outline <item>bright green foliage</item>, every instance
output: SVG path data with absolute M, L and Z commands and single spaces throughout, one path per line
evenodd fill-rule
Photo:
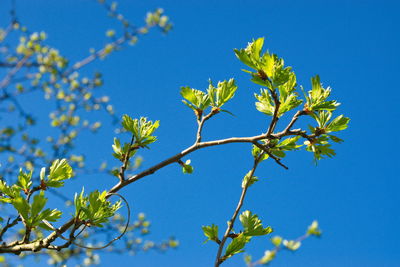
M 269 263 L 274 259 L 276 255 L 276 251 L 274 250 L 270 251 L 272 250 L 266 250 L 264 253 L 263 257 L 260 259 L 260 263 L 265 265 Z
M 123 128 L 133 134 L 134 138 L 134 142 L 137 146 L 144 147 L 156 141 L 158 139 L 154 136 L 152 136 L 153 132 L 159 127 L 159 121 L 155 121 L 154 123 L 151 121 L 147 121 L 147 118 L 143 117 L 139 119 L 133 119 L 129 116 L 128 115 L 124 115 L 122 120 L 122 124 Z
M 260 38 L 248 44 L 245 49 L 235 50 L 236 56 L 246 65 L 255 70 L 255 72 L 245 71 L 252 75 L 252 81 L 267 88 L 266 90 L 262 88 L 259 94 L 254 94 L 257 100 L 256 105 L 256 109 L 267 115 L 272 116 L 276 113 L 279 117 L 301 104 L 302 100 L 298 98 L 298 94 L 296 91 L 296 78 L 295 74 L 290 67 L 284 67 L 283 60 L 268 52 L 262 53 L 262 49 L 264 42 L 264 38 Z M 315 119 L 318 123 L 318 127 L 314 127 L 310 126 L 311 133 L 316 135 L 314 139 L 306 141 L 307 146 L 306 150 L 314 153 L 314 159 L 318 160 L 325 156 L 332 157 L 335 153 L 328 141 L 329 139 L 335 142 L 342 142 L 340 138 L 325 134 L 346 129 L 350 119 L 341 115 L 330 121 L 333 112 L 339 104 L 336 100 L 327 100 L 331 92 L 330 88 L 324 88 L 321 83 L 318 74 L 311 79 L 312 88 L 305 97 L 306 101 L 303 111 Z M 269 149 L 272 155 L 282 159 L 285 155 L 284 151 L 293 150 L 301 147 L 295 143 L 299 138 L 295 137 L 279 144 L 272 140 L 269 145 Z M 261 149 L 254 147 L 252 152 L 255 157 L 262 153 Z M 267 159 L 269 155 L 265 155 L 261 160 Z M 290 145 L 285 143 L 290 141 Z
M 283 151 L 292 151 L 297 150 L 303 145 L 299 145 L 296 143 L 301 137 L 299 136 L 293 136 L 295 137 L 290 137 L 285 139 L 281 141 L 279 141 L 275 139 L 271 140 L 268 145 L 268 149 L 272 155 L 273 155 L 279 158 L 284 158 L 287 154 Z M 263 152 L 263 150 L 258 147 L 254 145 L 253 144 L 252 154 L 254 158 L 258 158 Z M 262 154 L 264 155 L 260 158 L 260 162 L 269 158 L 269 154 Z
M 313 235 L 318 237 L 321 236 L 322 232 L 319 228 L 319 226 L 318 221 L 313 221 L 311 225 L 308 227 L 307 234 L 309 235 Z
M 12 203 L 13 199 L 14 199 L 20 196 L 20 192 L 21 188 L 17 185 L 8 186 L 5 181 L 1 180 L 0 181 L 0 192 L 2 193 L 0 196 L 0 201 L 6 203 Z
M 340 131 L 346 129 L 350 120 L 349 118 L 345 117 L 342 115 L 341 115 L 337 117 L 330 122 L 325 129 L 326 132 Z
M 235 236 L 227 247 L 223 258 L 224 260 L 231 257 L 236 254 L 244 252 L 244 248 L 246 244 L 250 241 L 253 236 L 262 236 L 272 233 L 272 227 L 264 227 L 261 221 L 256 214 L 253 214 L 249 211 L 244 211 L 239 217 L 240 222 L 242 223 L 243 229 L 239 234 Z
M 232 78 L 228 81 L 218 82 L 217 87 L 216 86 L 215 88 L 210 79 L 210 82 L 209 87 L 207 90 L 210 101 L 211 106 L 216 108 L 220 108 L 221 107 L 233 97 L 237 89 L 237 87 L 233 78 Z
M 34 195 L 32 204 L 29 203 L 25 198 L 20 195 L 18 195 L 13 199 L 11 203 L 21 216 L 25 225 L 29 229 L 31 229 L 38 226 L 45 229 L 50 229 L 42 221 L 44 220 L 53 222 L 57 220 L 61 217 L 61 212 L 55 209 L 52 210 L 48 209 L 43 210 L 47 202 L 47 198 L 45 198 L 43 190 L 39 194 Z
M 274 114 L 275 108 L 274 102 L 272 98 L 272 97 L 267 89 L 261 89 L 260 94 L 254 94 L 258 102 L 256 102 L 256 109 L 261 112 L 267 115 L 271 116 Z
M 279 116 L 281 116 L 288 111 L 289 111 L 297 107 L 303 103 L 302 99 L 298 99 L 298 94 L 295 90 L 296 84 L 296 77 L 294 72 L 290 72 L 288 76 L 286 81 L 279 86 L 278 87 L 279 92 L 280 96 L 279 99 L 280 103 L 279 112 Z
M 328 137 L 326 136 L 322 136 L 318 138 L 315 138 L 312 142 L 308 141 L 303 142 L 306 146 L 306 150 L 314 153 L 314 159 L 315 163 L 319 160 L 323 158 L 325 156 L 332 157 L 336 155 L 335 151 L 331 148 L 331 144 L 329 144 Z
M 113 155 L 116 158 L 121 161 L 124 161 L 125 157 L 129 151 L 129 158 L 135 155 L 135 154 L 137 150 L 135 149 L 131 149 L 136 146 L 134 146 L 129 144 L 130 143 L 125 143 L 121 148 L 121 144 L 120 141 L 118 138 L 114 138 L 114 143 L 112 146 L 114 152 Z
M 147 13 L 145 21 L 146 21 L 148 27 L 158 26 L 159 27 L 165 32 L 167 32 L 171 30 L 172 28 L 172 24 L 169 20 L 168 16 L 164 15 L 164 10 L 160 8 L 159 7 L 156 11 Z
M 213 84 L 210 79 L 209 86 L 206 92 L 188 87 L 182 87 L 180 92 L 182 96 L 185 100 L 182 100 L 183 103 L 193 110 L 198 118 L 202 116 L 204 111 L 209 107 L 212 107 L 212 112 L 216 113 L 221 111 L 226 112 L 232 115 L 229 111 L 220 109 L 221 107 L 234 97 L 237 87 L 233 78 L 232 78 L 227 81 L 226 80 L 217 82 L 217 88 Z
M 303 145 L 299 145 L 295 143 L 300 139 L 300 136 L 297 136 L 293 137 L 287 138 L 279 142 L 275 147 L 280 149 L 284 151 L 288 151 L 300 149 L 299 148 Z
M 302 103 L 302 99 L 298 99 L 298 94 L 295 90 L 296 84 L 296 76 L 290 67 L 284 67 L 284 60 L 276 55 L 268 53 L 268 51 L 263 54 L 261 54 L 264 41 L 264 38 L 260 38 L 248 44 L 246 49 L 235 50 L 236 55 L 242 62 L 257 71 L 256 72 L 246 71 L 252 75 L 252 81 L 257 84 L 269 88 L 267 89 L 261 89 L 260 94 L 254 94 L 257 100 L 256 105 L 257 110 L 266 114 L 272 116 L 277 108 L 278 118 L 286 112 L 298 107 Z M 277 89 L 279 93 L 279 109 L 276 102 L 271 95 L 276 93 Z
M 255 266 L 261 264 L 267 265 L 275 258 L 277 253 L 283 249 L 294 251 L 298 250 L 301 246 L 301 242 L 310 236 L 315 236 L 319 237 L 321 235 L 321 231 L 318 226 L 318 222 L 314 220 L 308 228 L 305 234 L 296 239 L 292 240 L 288 240 L 284 239 L 280 236 L 275 236 L 271 238 L 271 243 L 273 244 L 274 248 L 270 250 L 266 250 L 262 258 L 257 261 L 252 263 L 250 254 L 247 257 L 245 260 L 247 266 Z
M 207 238 L 208 239 L 204 242 L 211 241 L 217 241 L 218 239 L 218 226 L 213 224 L 210 226 L 202 226 L 202 229 L 204 234 Z
M 247 210 L 242 213 L 239 217 L 243 227 L 243 234 L 247 236 L 261 236 L 266 235 L 272 232 L 272 228 L 270 227 L 266 227 L 264 228 L 261 221 L 256 214 L 252 214 L 251 212 Z
M 300 241 L 290 240 L 283 240 L 282 244 L 286 247 L 284 248 L 290 249 L 288 250 L 294 251 L 300 248 L 301 244 L 301 242 Z
M 276 247 L 278 247 L 282 244 L 283 238 L 279 236 L 275 236 L 271 238 L 271 243 Z
M 339 103 L 334 100 L 327 101 L 327 98 L 330 96 L 331 90 L 329 87 L 325 89 L 326 88 L 323 88 L 318 75 L 314 76 L 316 77 L 311 78 L 312 88 L 308 93 L 308 95 L 305 95 L 306 101 L 306 109 L 309 111 L 314 111 L 323 110 L 332 111 L 336 109 L 336 107 L 340 105 L 340 103 Z
M 202 91 L 188 87 L 182 87 L 180 92 L 183 98 L 184 98 L 188 101 L 182 100 L 182 102 L 187 106 L 195 111 L 203 111 L 210 106 L 210 99 L 209 95 Z
M 252 155 L 254 158 L 255 159 L 259 158 L 259 161 L 261 161 L 265 160 L 269 158 L 269 155 L 264 153 L 265 154 L 261 154 L 263 153 L 263 150 L 258 147 L 254 145 L 252 147 L 252 152 L 251 150 Z
M 320 111 L 316 113 L 312 113 L 312 117 L 317 121 L 319 130 L 323 132 L 323 133 L 327 133 L 335 131 L 340 131 L 346 129 L 350 120 L 350 119 L 341 115 L 330 121 L 332 114 L 330 111 Z M 314 133 L 317 131 L 315 127 L 310 127 L 311 132 Z
M 194 170 L 193 166 L 190 165 L 191 161 L 189 158 L 188 160 L 186 160 L 182 167 L 182 172 L 185 174 L 192 174 Z
M 258 181 L 258 177 L 257 177 L 253 175 L 251 175 L 252 173 L 250 170 L 244 177 L 242 181 L 242 188 L 248 187 L 252 185 L 253 184 Z
M 243 250 L 247 242 L 248 243 L 249 242 L 251 238 L 250 236 L 246 236 L 244 233 L 240 233 L 237 237 L 235 237 L 227 247 L 225 252 L 224 257 L 226 259 L 231 257 L 236 254 L 244 252 L 244 250 Z
M 52 164 L 50 168 L 50 172 L 46 180 L 45 177 L 45 170 L 46 169 L 42 168 L 41 173 L 41 179 L 45 184 L 46 186 L 51 187 L 60 187 L 64 185 L 64 180 L 70 179 L 73 175 L 73 171 L 71 167 L 66 159 L 60 159 L 62 160 L 56 159 Z
M 112 204 L 106 199 L 107 193 L 105 190 L 101 194 L 98 190 L 91 192 L 88 197 L 84 195 L 84 190 L 79 194 L 75 194 L 74 200 L 75 210 L 75 215 L 81 220 L 85 222 L 85 224 L 99 227 L 103 227 L 103 223 L 108 222 L 109 218 L 113 216 L 117 210 L 121 208 L 121 201 L 117 201 L 116 203 Z
M 0 127 L 1 144 L 0 153 L 4 162 L 0 172 L 0 199 L 4 213 L 0 221 L 7 217 L 1 228 L 0 238 L 2 242 L 2 248 L 22 245 L 29 247 L 33 245 L 32 251 L 43 250 L 39 258 L 51 253 L 64 255 L 58 262 L 48 264 L 64 265 L 68 259 L 75 257 L 83 260 L 84 249 L 65 249 L 62 253 L 54 248 L 65 242 L 59 239 L 68 237 L 69 232 L 57 233 L 57 241 L 51 244 L 54 250 L 49 250 L 42 242 L 46 235 L 40 228 L 55 231 L 49 222 L 59 219 L 61 213 L 56 210 L 46 209 L 47 190 L 64 199 L 70 198 L 60 187 L 74 175 L 72 169 L 78 173 L 98 172 L 96 168 L 86 168 L 84 155 L 77 153 L 75 143 L 80 134 L 88 130 L 95 132 L 103 125 L 98 121 L 90 121 L 95 117 L 102 116 L 93 114 L 88 117 L 84 113 L 100 110 L 105 111 L 113 121 L 117 121 L 113 107 L 109 102 L 109 97 L 101 95 L 99 88 L 103 83 L 102 74 L 83 70 L 84 66 L 95 64 L 96 61 L 124 48 L 128 43 L 135 44 L 143 34 L 149 33 L 152 27 L 167 32 L 173 26 L 161 8 L 147 14 L 145 24 L 131 24 L 123 14 L 117 11 L 117 4 L 103 0 L 99 1 L 109 16 L 121 24 L 121 29 L 111 29 L 106 32 L 108 42 L 97 48 L 89 48 L 90 54 L 85 55 L 86 48 L 82 51 L 83 58 L 68 59 L 57 49 L 48 45 L 46 33 L 26 28 L 14 5 L 10 5 L 11 10 L 7 11 L 10 16 L 9 20 L 4 17 L 3 23 L 7 23 L 6 27 L 0 27 L 0 46 L 8 49 L 2 50 L 1 67 L 2 71 L 1 86 L 2 97 L 0 101 L 2 108 L 12 119 L 7 120 L 7 124 Z M 124 242 L 135 242 L 134 247 L 120 246 L 130 252 L 144 248 L 148 249 L 159 246 L 162 251 L 177 244 L 164 245 L 136 242 L 137 235 L 134 239 L 128 235 Z M 41 127 L 46 125 L 46 116 L 42 118 L 35 113 L 38 106 L 46 108 L 50 118 L 48 124 L 55 128 L 48 131 L 44 129 L 32 131 L 37 121 L 41 121 Z M 120 221 L 113 221 L 105 231 L 120 231 L 127 219 L 119 215 Z M 155 141 L 150 137 L 137 140 L 133 147 L 143 146 Z M 78 243 L 91 243 L 97 239 L 90 236 L 91 241 L 79 242 L 87 237 L 88 227 L 78 237 Z M 126 167 L 130 170 L 139 166 L 140 162 L 138 157 L 132 167 L 126 162 Z M 98 170 L 103 173 L 111 173 L 112 167 L 105 166 Z M 20 265 L 14 256 L 9 263 L 6 259 L 5 265 Z M 33 170 L 42 167 L 39 180 Z M 58 220 L 57 227 L 61 227 L 67 220 Z M 34 97 L 35 103 L 28 104 L 30 95 Z M 26 254 L 22 250 L 17 252 L 23 259 Z M 126 156 L 134 154 L 135 150 L 130 147 L 130 152 Z M 142 127 L 137 133 L 143 137 L 143 131 Z M 85 265 L 91 265 L 85 259 Z M 148 231 L 144 225 L 143 232 Z M 129 231 L 134 226 L 130 224 Z M 147 225 L 147 221 L 140 224 Z M 152 135 L 148 130 L 147 135 Z
M 27 172 L 23 172 L 21 168 L 18 176 L 18 180 L 16 184 L 18 186 L 25 192 L 28 192 L 32 185 L 32 180 L 31 182 L 32 176 L 33 171 L 31 170 L 28 174 Z

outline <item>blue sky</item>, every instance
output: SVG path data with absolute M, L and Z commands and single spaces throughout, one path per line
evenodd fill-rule
M 87 69 L 104 72 L 105 85 L 102 92 L 109 95 L 119 114 L 127 113 L 134 117 L 143 116 L 162 121 L 157 134 L 159 141 L 148 151 L 142 152 L 145 168 L 191 145 L 194 140 L 196 123 L 192 112 L 181 103 L 179 87 L 185 85 L 204 90 L 209 78 L 216 81 L 235 77 L 239 86 L 236 96 L 226 108 L 235 113 L 235 118 L 222 113 L 205 127 L 204 138 L 208 140 L 225 137 L 257 135 L 265 129 L 269 118 L 255 110 L 253 93 L 259 90 L 240 69 L 244 67 L 235 57 L 232 48 L 243 48 L 252 38 L 266 37 L 265 46 L 285 59 L 285 63 L 293 67 L 300 84 L 309 89 L 311 76 L 319 74 L 323 83 L 332 87 L 333 97 L 342 103 L 338 111 L 351 118 L 350 127 L 339 136 L 346 141 L 336 147 L 337 156 L 320 162 L 318 166 L 314 166 L 311 154 L 304 152 L 291 153 L 284 161 L 290 168 L 287 172 L 272 162 L 264 162 L 257 171 L 260 181 L 249 193 L 244 206 L 257 214 L 280 235 L 291 239 L 301 235 L 312 220 L 317 219 L 323 230 L 323 238 L 306 240 L 297 253 L 282 252 L 271 266 L 343 267 L 400 266 L 399 225 L 400 186 L 398 149 L 399 145 L 399 86 L 397 82 L 400 38 L 398 28 L 400 24 L 398 13 L 400 6 L 396 1 L 225 1 L 136 1 L 120 0 L 119 9 L 132 21 L 140 24 L 146 11 L 162 6 L 174 24 L 174 28 L 167 36 L 154 32 L 140 40 L 135 47 L 128 48 Z M 239 197 L 241 180 L 252 164 L 249 145 L 229 145 L 203 150 L 189 156 L 196 170 L 193 175 L 182 175 L 179 166 L 172 165 L 134 184 L 122 192 L 130 201 L 134 211 L 144 211 L 153 223 L 151 239 L 162 240 L 173 234 L 180 240 L 180 247 L 163 254 L 153 252 L 134 256 L 103 256 L 101 266 L 212 266 L 217 247 L 210 243 L 204 245 L 201 225 L 216 223 L 223 229 L 231 215 Z M 48 34 L 50 43 L 71 59 L 79 59 L 86 55 L 90 47 L 99 47 L 107 41 L 103 33 L 116 25 L 93 0 L 34 0 L 17 0 L 18 16 L 32 30 L 45 30 Z M 87 154 L 89 162 L 98 162 L 111 159 L 112 128 L 107 126 L 94 137 L 87 136 L 77 147 Z M 112 183 L 109 177 L 90 176 L 74 181 L 76 186 L 100 186 L 106 190 Z M 267 238 L 260 238 L 246 250 L 256 257 L 261 256 L 264 250 L 271 247 Z M 244 266 L 242 254 L 226 262 L 225 266 Z

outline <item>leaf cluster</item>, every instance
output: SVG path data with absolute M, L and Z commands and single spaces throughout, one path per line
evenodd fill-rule
M 221 107 L 234 97 L 237 87 L 234 79 L 232 77 L 231 79 L 218 82 L 216 87 L 210 79 L 209 86 L 206 92 L 188 87 L 182 87 L 180 92 L 182 96 L 185 100 L 182 100 L 183 103 L 195 112 L 196 116 L 200 119 L 207 108 L 211 107 L 213 113 L 217 113 L 221 111 L 226 112 L 231 114 L 229 111 L 221 109 Z
M 117 210 L 121 208 L 121 201 L 118 201 L 113 204 L 106 199 L 107 193 L 106 191 L 100 192 L 96 190 L 87 195 L 84 194 L 84 188 L 79 195 L 76 192 L 74 199 L 75 211 L 75 215 L 78 219 L 82 221 L 88 226 L 103 227 L 103 224 L 109 221 L 109 218 L 113 216 Z

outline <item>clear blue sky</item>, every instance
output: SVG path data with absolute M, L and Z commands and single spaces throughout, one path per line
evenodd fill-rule
M 146 11 L 162 6 L 175 24 L 174 29 L 166 36 L 154 32 L 139 41 L 137 46 L 120 51 L 94 67 L 105 74 L 104 94 L 109 95 L 118 112 L 161 120 L 161 126 L 157 132 L 159 140 L 150 151 L 143 153 L 146 167 L 189 146 L 194 140 L 196 126 L 192 112 L 181 103 L 179 88 L 185 84 L 203 90 L 209 77 L 215 81 L 235 77 L 240 88 L 228 107 L 236 116 L 221 115 L 207 125 L 204 132 L 206 139 L 260 134 L 264 129 L 268 118 L 255 111 L 253 93 L 260 88 L 248 81 L 248 76 L 239 70 L 244 66 L 234 57 L 233 48 L 242 48 L 253 38 L 265 36 L 267 49 L 281 56 L 296 71 L 299 83 L 309 89 L 311 75 L 319 74 L 324 84 L 333 87 L 333 97 L 343 104 L 337 111 L 351 117 L 350 127 L 339 136 L 346 141 L 336 147 L 337 157 L 320 162 L 317 167 L 312 164 L 312 154 L 304 152 L 293 153 L 284 160 L 291 170 L 285 171 L 272 162 L 265 162 L 257 172 L 260 182 L 250 191 L 244 207 L 260 215 L 265 224 L 271 225 L 277 234 L 290 238 L 300 236 L 312 220 L 318 219 L 324 232 L 321 239 L 308 239 L 297 253 L 282 252 L 271 266 L 322 267 L 400 267 L 399 158 L 399 76 L 399 3 L 395 1 L 203 1 L 136 1 L 120 0 L 119 8 L 132 21 L 140 23 Z M 153 222 L 151 239 L 160 240 L 174 234 L 180 241 L 181 247 L 163 254 L 153 252 L 134 256 L 103 256 L 101 266 L 192 267 L 212 266 L 217 247 L 211 243 L 203 245 L 202 225 L 214 223 L 224 228 L 239 198 L 241 179 L 252 163 L 248 145 L 229 145 L 200 151 L 190 156 L 195 168 L 195 175 L 183 175 L 177 165 L 170 166 L 122 191 L 131 203 L 134 212 L 144 211 Z M 63 54 L 74 60 L 87 55 L 89 47 L 99 47 L 107 41 L 103 33 L 115 24 L 97 4 L 88 0 L 17 0 L 18 16 L 33 30 L 45 30 L 49 37 L 48 42 L 60 49 Z M 97 135 L 86 139 L 77 148 L 84 150 L 90 162 L 97 162 L 111 158 L 112 129 L 106 127 Z M 83 184 L 102 186 L 105 190 L 111 183 L 111 177 L 91 176 L 75 181 L 77 189 Z M 261 238 L 248 247 L 248 252 L 258 258 L 270 245 L 268 239 Z M 244 266 L 242 254 L 226 262 L 225 266 Z M 0 3 L 2 16 L 4 5 Z

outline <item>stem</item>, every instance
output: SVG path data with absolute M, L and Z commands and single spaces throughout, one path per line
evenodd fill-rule
M 222 252 L 226 241 L 229 237 L 233 228 L 234 224 L 236 220 L 240 210 L 244 202 L 245 197 L 247 192 L 249 179 L 247 183 L 243 186 L 241 194 L 235 210 L 231 218 L 228 222 L 228 226 L 220 243 L 219 246 L 215 261 L 215 265 L 213 266 L 217 267 L 225 261 L 224 257 L 221 258 Z M 259 157 L 254 160 L 254 163 L 250 173 L 250 177 L 252 177 L 253 176 L 262 155 L 259 156 Z
M 260 140 L 280 139 L 285 136 L 296 135 L 307 136 L 303 130 L 290 130 L 290 129 L 298 118 L 293 118 L 289 126 L 284 130 L 276 134 L 269 133 L 248 137 L 236 137 L 204 142 L 198 141 L 191 146 L 163 161 L 139 173 L 119 182 L 108 191 L 107 199 L 126 186 L 142 178 L 154 173 L 160 169 L 178 161 L 186 155 L 203 148 L 233 143 L 249 143 L 253 144 Z M 19 254 L 23 251 L 31 251 L 36 252 L 42 249 L 51 247 L 51 243 L 70 228 L 75 225 L 75 218 L 71 218 L 70 220 L 44 238 L 27 244 L 21 244 L 21 241 L 17 241 L 7 244 L 0 244 L 0 254 L 7 253 Z M 224 237 L 221 241 L 217 256 L 216 266 L 218 266 L 224 261 L 220 259 L 225 242 L 229 236 L 241 207 L 242 207 L 247 190 L 247 184 L 243 190 L 237 206 L 231 219 Z M 259 162 L 259 158 L 255 160 L 251 174 L 253 175 Z M 200 125 L 204 124 L 204 122 L 216 113 L 211 113 L 204 117 Z M 270 126 L 273 130 L 275 127 Z M 200 129 L 200 137 L 201 135 L 201 127 Z M 273 124 L 274 120 L 270 123 Z

